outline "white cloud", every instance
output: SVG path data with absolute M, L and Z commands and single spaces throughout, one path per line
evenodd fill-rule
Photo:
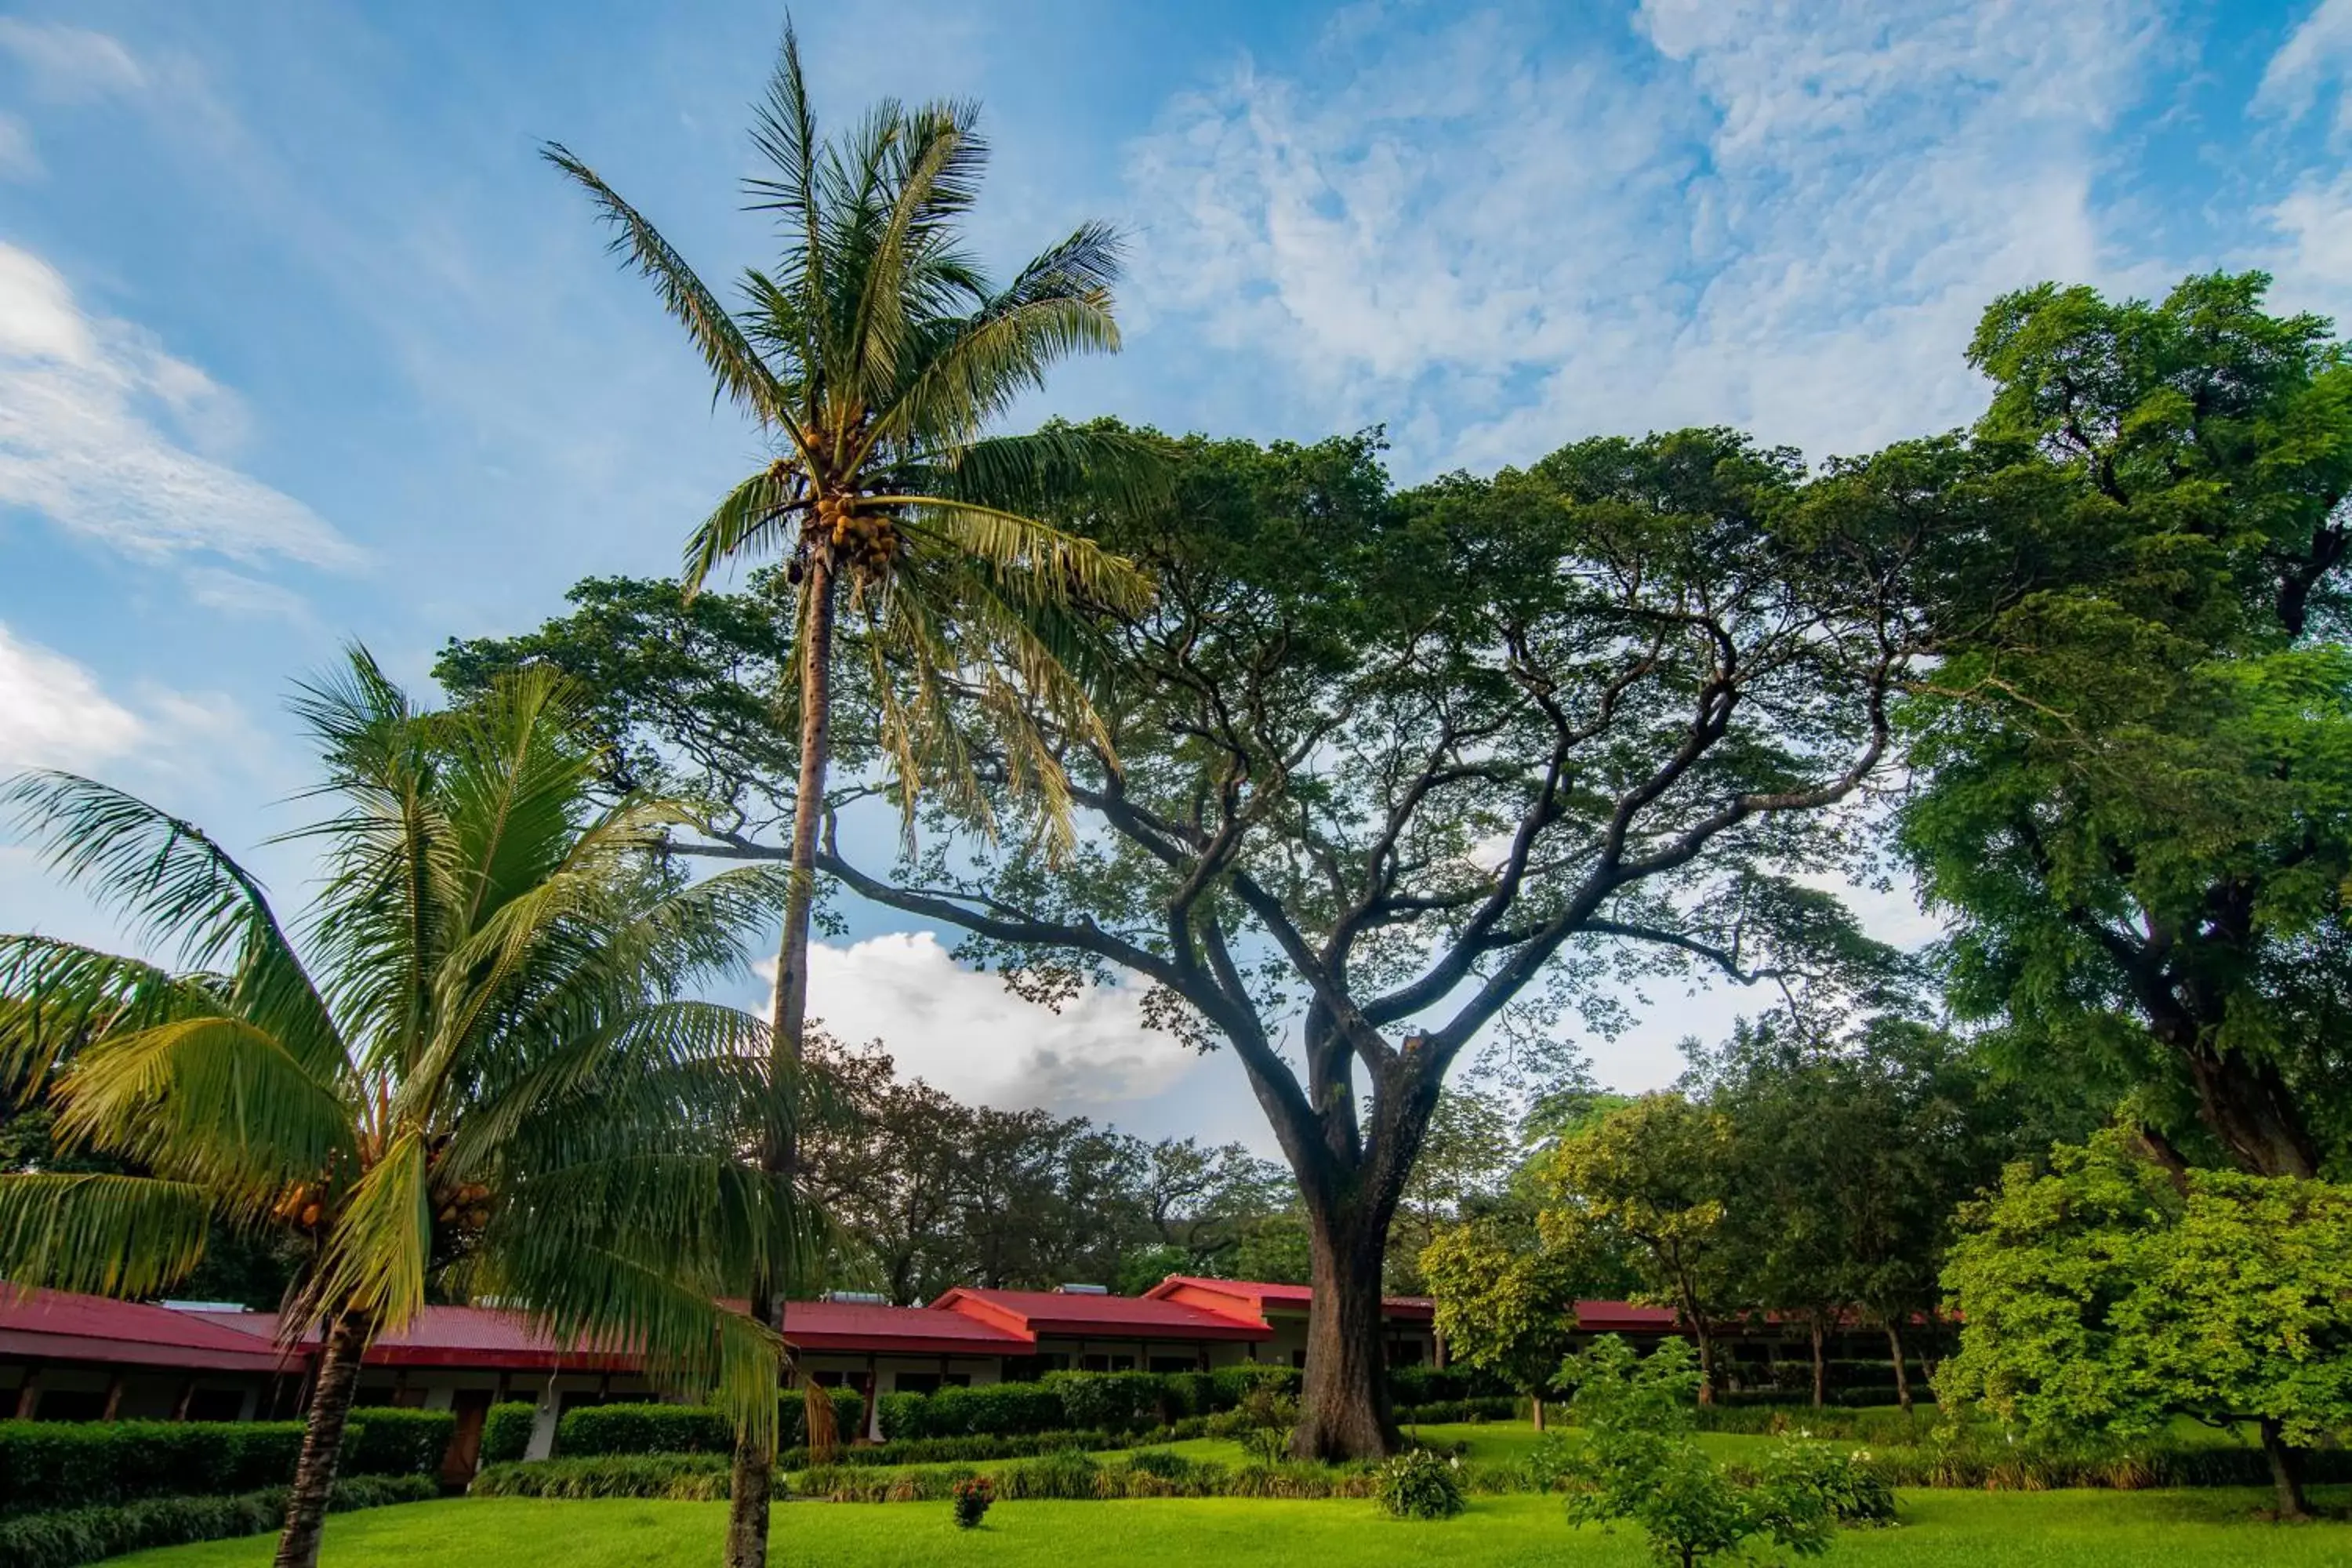
M 2322 0 L 2269 61 L 2253 100 L 2254 109 L 2297 121 L 2313 110 L 2326 87 L 2337 87 L 2339 95 L 2334 126 L 2339 135 L 2352 132 L 2352 98 L 2340 94 L 2347 71 L 2352 71 L 2352 0 Z
M 317 624 L 305 598 L 280 585 L 223 568 L 194 567 L 182 573 L 182 581 L 193 603 L 239 619 L 277 619 L 305 627 Z
M 1307 427 L 1389 420 L 1409 468 L 1527 459 L 1584 433 L 1726 421 L 1824 454 L 1962 421 L 1981 394 L 1959 355 L 1982 305 L 2002 289 L 2096 271 L 2102 236 L 2090 193 L 2102 142 L 2160 40 L 2143 0 L 2096 0 L 2054 10 L 2013 0 L 1941 0 L 1890 13 L 1867 1 L 1647 0 L 1627 40 L 1587 26 L 1556 43 L 1556 19 L 1538 8 L 1482 12 L 1416 29 L 1425 12 L 1391 9 L 1333 32 L 1313 79 L 1273 78 L 1244 64 L 1213 89 L 1178 100 L 1130 153 L 1130 182 L 1144 237 L 1138 326 L 1255 350 L 1276 362 Z
M 2273 273 L 2275 309 L 2314 310 L 2352 322 L 2352 174 L 2340 174 L 2329 182 L 2306 181 L 2260 215 L 2273 237 L 2248 254 L 2246 261 Z
M 26 180 L 38 178 L 45 171 L 35 145 L 29 129 L 20 118 L 0 111 L 0 179 Z
M 305 505 L 209 456 L 235 443 L 244 426 L 241 405 L 199 368 L 163 352 L 149 335 L 125 322 L 90 316 L 79 308 L 63 276 L 33 253 L 0 242 L 0 504 L 38 510 L 67 530 L 134 555 L 154 557 L 199 549 L 246 561 L 275 555 L 318 566 L 350 566 L 361 553 Z
M 40 645 L 18 638 L 0 623 L 0 773 L 40 766 L 82 772 L 116 759 L 136 748 L 148 734 L 147 723 L 106 694 L 91 672 L 76 662 Z
M 147 74 L 128 49 L 110 35 L 70 26 L 0 17 L 0 50 L 16 58 L 38 95 L 63 102 L 135 91 L 147 83 Z
M 1039 1105 L 1062 1113 L 1093 1115 L 1170 1090 L 1196 1068 L 1201 1059 L 1169 1035 L 1144 1027 L 1136 992 L 1124 987 L 1088 989 L 1055 1013 L 1005 992 L 997 976 L 961 968 L 929 931 L 879 935 L 842 948 L 819 942 L 812 948 L 810 1011 L 829 1034 L 851 1043 L 880 1037 L 904 1077 L 922 1077 L 964 1100 L 1010 1109 Z

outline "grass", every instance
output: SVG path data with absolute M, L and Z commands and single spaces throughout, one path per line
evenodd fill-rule
M 1077 1568 L 1095 1563 L 1215 1562 L 1232 1568 L 1337 1568 L 1441 1559 L 1451 1568 L 1531 1568 L 1538 1563 L 1631 1568 L 1646 1561 L 1638 1538 L 1568 1527 L 1555 1498 L 1480 1498 L 1460 1520 L 1425 1524 L 1388 1521 L 1365 1502 L 1281 1502 L 1224 1500 L 997 1505 L 979 1531 L 956 1531 L 946 1505 L 784 1505 L 777 1512 L 772 1563 L 820 1562 L 831 1568 Z M 2352 1561 L 2352 1524 L 2276 1527 L 2256 1521 L 2262 1493 L 2212 1490 L 2191 1492 L 1905 1493 L 1903 1527 L 1843 1534 L 1825 1563 L 1887 1568 L 2312 1568 Z M 726 1511 L 720 1504 L 457 1500 L 334 1517 L 328 1525 L 323 1568 L 709 1568 L 718 1561 Z M 273 1552 L 270 1538 L 257 1537 L 139 1554 L 118 1562 L 139 1568 L 264 1568 Z M 2340 1489 L 2324 1500 L 2340 1510 L 2352 1502 L 2352 1491 Z

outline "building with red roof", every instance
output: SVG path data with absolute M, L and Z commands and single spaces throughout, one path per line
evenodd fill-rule
M 1207 1370 L 1249 1361 L 1303 1365 L 1311 1290 L 1305 1286 L 1172 1275 L 1139 1297 L 1078 1285 L 1048 1291 L 958 1287 L 920 1308 L 845 1295 L 788 1304 L 782 1327 L 799 1371 L 817 1382 L 882 1394 L 1025 1379 L 1057 1370 L 1169 1372 Z M 112 1418 L 247 1419 L 294 1414 L 306 1398 L 317 1333 L 284 1343 L 278 1314 L 217 1307 L 167 1308 L 0 1286 L 0 1414 L 60 1421 Z M 541 1412 L 533 1453 L 547 1453 L 562 1411 L 577 1405 L 662 1396 L 626 1346 L 556 1342 L 519 1315 L 478 1306 L 432 1306 L 366 1352 L 359 1402 L 453 1410 L 460 1419 L 457 1472 L 469 1471 L 484 1415 L 494 1403 L 529 1398 Z M 1393 1296 L 1383 1300 L 1384 1351 L 1391 1365 L 1444 1360 L 1428 1299 Z M 1617 1302 L 1579 1301 L 1580 1330 L 1652 1336 L 1678 1331 L 1673 1311 Z

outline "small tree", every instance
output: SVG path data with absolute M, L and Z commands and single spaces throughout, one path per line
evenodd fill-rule
M 1827 1550 L 1836 1519 L 1824 1489 L 1786 1454 L 1753 1483 L 1736 1479 L 1705 1453 L 1693 1437 L 1695 1394 L 1704 1384 L 1690 1346 L 1677 1339 L 1667 1341 L 1643 1359 L 1613 1334 L 1562 1364 L 1558 1381 L 1575 1389 L 1573 1410 L 1586 1439 L 1571 1459 L 1569 1474 L 1578 1488 L 1567 1506 L 1574 1523 L 1630 1521 L 1642 1529 L 1655 1560 L 1685 1568 L 1739 1551 L 1747 1542 L 1761 1537 L 1797 1555 L 1816 1555 Z
M 1540 1246 L 1533 1235 L 1516 1234 L 1507 1220 L 1489 1218 L 1440 1230 L 1421 1257 L 1420 1268 L 1435 1300 L 1435 1325 L 1455 1362 L 1496 1373 L 1531 1400 L 1535 1429 L 1545 1429 L 1544 1395 L 1572 1342 L 1579 1272 L 1568 1254 Z
M 1964 1323 L 1959 1351 L 1937 1373 L 1939 1399 L 1974 1399 L 2026 1427 L 2129 1436 L 2151 1433 L 2181 1414 L 2218 1426 L 2254 1422 L 2270 1462 L 2281 1519 L 2308 1516 L 2302 1484 L 2302 1450 L 2352 1430 L 2352 1188 L 2301 1179 L 2195 1170 L 2177 1176 L 2139 1154 L 2125 1133 L 2104 1132 L 2084 1148 L 2060 1148 L 2046 1176 L 2021 1163 L 2011 1168 L 1999 1193 L 1964 1212 L 1971 1230 L 1956 1244 L 1944 1280 Z
M 1728 1306 L 1732 1257 L 1724 1234 L 1732 1144 L 1728 1120 L 1676 1094 L 1650 1094 L 1608 1115 L 1586 1132 L 1562 1140 L 1541 1173 L 1549 1199 L 1538 1221 L 1547 1245 L 1572 1257 L 1622 1257 L 1641 1282 L 1641 1294 L 1673 1307 L 1697 1345 L 1700 1403 L 1712 1403 L 1717 1381 L 1714 1326 Z

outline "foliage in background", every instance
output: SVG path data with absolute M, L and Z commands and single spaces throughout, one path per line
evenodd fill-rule
M 2304 1516 L 2304 1449 L 2352 1438 L 2352 1188 L 2297 1179 L 2196 1170 L 2179 1179 L 2112 1131 L 2080 1148 L 2056 1150 L 2048 1173 L 2013 1166 L 1995 1195 L 1971 1207 L 1944 1278 L 1964 1323 L 1959 1350 L 1937 1374 L 1944 1403 L 1978 1402 L 2028 1429 L 2126 1438 L 2155 1433 L 2179 1415 L 2213 1423 L 2254 1422 L 2269 1458 L 2281 1516 Z
M 1849 469 L 1840 481 L 1860 494 L 1931 495 L 1976 521 L 1922 576 L 1947 660 L 1905 707 L 1914 788 L 1899 810 L 1900 844 L 1934 905 L 1958 917 L 1946 953 L 1950 1001 L 1965 1016 L 1999 1024 L 1993 1042 L 2025 1078 L 2072 1077 L 2142 1121 L 2177 1167 L 2217 1159 L 2262 1174 L 2313 1176 L 2352 1147 L 2352 929 L 2345 899 L 2352 864 L 2352 654 L 2345 649 L 2347 542 L 2352 542 L 2352 361 L 2321 318 L 2267 314 L 2263 274 L 2191 276 L 2157 303 L 2047 284 L 2001 298 L 1985 311 L 1969 358 L 1994 384 L 1992 404 L 1966 442 L 1907 443 Z
M 1421 1270 L 1435 1300 L 1434 1326 L 1454 1361 L 1492 1373 L 1531 1401 L 1537 1430 L 1545 1427 L 1543 1400 L 1572 1343 L 1578 1296 L 1601 1294 L 1585 1288 L 1599 1273 L 1567 1248 L 1547 1245 L 1531 1226 L 1493 1217 L 1440 1230 L 1421 1256 Z

